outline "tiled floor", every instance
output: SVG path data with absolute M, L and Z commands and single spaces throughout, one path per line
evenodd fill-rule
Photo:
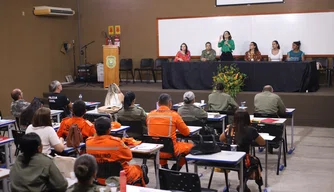
M 295 127 L 295 143 L 296 149 L 292 155 L 287 155 L 287 166 L 277 177 L 276 172 L 276 165 L 277 159 L 276 150 L 273 155 L 269 154 L 268 157 L 268 183 L 272 192 L 304 192 L 327 191 L 333 191 L 334 187 L 334 129 L 328 128 L 299 127 Z M 219 192 L 223 191 L 225 184 L 224 174 L 215 172 L 214 175 L 211 187 L 213 189 L 218 189 Z M 198 171 L 204 175 L 200 178 L 202 187 L 207 187 L 210 174 L 210 169 L 204 169 L 203 167 L 199 167 Z M 155 188 L 156 183 L 153 165 L 153 161 L 148 161 L 150 182 L 147 187 Z M 236 191 L 235 189 L 238 184 L 237 173 L 231 172 L 229 176 L 231 184 L 231 191 Z M 258 191 L 257 186 L 254 181 L 249 181 L 248 185 L 252 192 Z M 260 159 L 264 168 L 264 156 L 265 152 L 261 153 L 257 152 L 257 155 Z M 141 164 L 143 160 L 137 159 L 133 159 L 131 164 Z M 290 148 L 290 127 L 287 128 L 288 138 L 288 145 Z M 193 173 L 193 166 L 189 163 L 189 171 Z M 181 171 L 185 171 L 184 167 Z M 261 189 L 264 190 L 264 185 Z M 15 149 L 13 146 L 13 153 Z M 172 163 L 170 163 L 171 168 Z
M 272 192 L 303 192 L 326 191 L 333 191 L 334 187 L 334 129 L 328 128 L 295 127 L 295 143 L 296 149 L 292 155 L 287 155 L 287 166 L 277 177 L 276 172 L 276 165 L 277 159 L 276 150 L 273 155 L 268 154 L 268 183 Z M 219 192 L 223 191 L 225 184 L 224 174 L 215 172 L 214 175 L 211 187 L 213 189 L 218 189 Z M 210 175 L 210 169 L 204 169 L 203 167 L 199 167 L 199 173 L 202 173 L 201 182 L 202 187 L 207 187 Z M 153 165 L 153 161 L 148 161 L 150 182 L 147 186 L 154 188 L 156 183 L 155 178 Z M 229 178 L 232 186 L 230 191 L 236 191 L 235 189 L 238 184 L 237 173 L 229 173 Z M 259 191 L 254 181 L 249 181 L 248 185 L 252 192 Z M 256 152 L 264 167 L 264 156 L 265 152 L 260 153 Z M 290 127 L 287 128 L 288 138 L 288 145 L 290 148 Z M 130 163 L 141 163 L 140 159 L 135 159 Z M 193 172 L 193 166 L 191 164 L 188 171 Z M 184 167 L 181 171 L 185 171 Z M 261 189 L 264 190 L 264 185 Z

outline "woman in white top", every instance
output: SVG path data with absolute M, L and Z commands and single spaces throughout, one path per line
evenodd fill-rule
M 26 134 L 32 132 L 36 133 L 41 139 L 43 148 L 41 152 L 47 155 L 51 153 L 51 148 L 53 147 L 55 151 L 61 153 L 64 149 L 64 142 L 63 138 L 59 139 L 55 131 L 52 126 L 51 119 L 51 114 L 50 109 L 43 107 L 37 110 L 33 116 L 32 123 L 26 130 Z
M 108 92 L 105 99 L 105 106 L 116 107 L 122 108 L 124 100 L 124 96 L 119 87 L 114 83 L 110 85 L 108 89 Z
M 280 46 L 277 40 L 274 40 L 272 43 L 272 48 L 269 53 L 268 56 L 268 60 L 271 61 L 282 61 L 283 57 L 283 54 L 281 48 L 280 50 Z

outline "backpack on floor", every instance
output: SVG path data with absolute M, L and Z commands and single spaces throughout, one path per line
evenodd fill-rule
M 69 129 L 68 135 L 66 139 L 66 146 L 68 147 L 72 147 L 77 148 L 79 147 L 81 142 L 83 142 L 83 137 L 81 133 L 80 129 L 79 129 L 77 124 L 72 124 Z

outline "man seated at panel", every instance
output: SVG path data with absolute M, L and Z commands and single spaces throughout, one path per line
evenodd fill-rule
M 11 96 L 13 100 L 11 104 L 11 111 L 12 115 L 16 118 L 19 118 L 21 114 L 30 104 L 30 103 L 25 101 L 23 98 L 23 93 L 20 89 L 16 88 L 11 92 Z
M 49 108 L 52 110 L 64 110 L 64 113 L 61 115 L 64 117 L 69 116 L 72 107 L 72 103 L 70 101 L 65 95 L 61 94 L 62 88 L 62 86 L 60 82 L 56 80 L 54 82 L 53 80 L 49 86 L 50 92 L 48 99 L 49 104 Z
M 277 94 L 273 93 L 273 89 L 272 86 L 268 85 L 264 86 L 264 87 L 262 92 L 255 95 L 254 100 L 255 113 L 260 113 L 272 115 L 284 116 L 286 113 L 286 108 L 283 102 L 279 96 Z
M 172 99 L 170 95 L 164 93 L 159 96 L 158 106 L 160 107 L 156 110 L 154 110 L 148 114 L 147 119 L 148 135 L 151 136 L 168 137 L 172 138 L 173 142 L 175 155 L 184 154 L 188 154 L 193 146 L 191 143 L 179 142 L 176 139 L 176 131 L 178 130 L 181 135 L 187 136 L 190 134 L 190 130 L 184 122 L 179 114 L 171 109 L 172 105 Z M 185 158 L 183 156 L 180 160 L 178 165 L 174 164 L 171 169 L 179 171 L 186 162 Z M 163 168 L 168 169 L 167 160 L 160 160 L 160 163 Z M 160 158 L 169 158 L 173 156 L 167 153 L 160 153 Z
M 207 42 L 205 45 L 206 49 L 202 51 L 201 57 L 201 61 L 212 61 L 216 60 L 216 52 L 213 48 L 212 50 L 212 46 L 210 42 Z
M 95 125 L 97 136 L 91 137 L 87 139 L 86 143 L 86 147 L 87 153 L 93 155 L 96 159 L 99 164 L 110 162 L 115 162 L 117 161 L 121 163 L 124 170 L 125 170 L 127 179 L 127 184 L 133 184 L 138 183 L 142 186 L 148 185 L 149 180 L 147 176 L 147 167 L 145 166 L 141 167 L 137 165 L 129 165 L 128 162 L 132 160 L 132 153 L 129 147 L 124 144 L 120 138 L 114 137 L 110 135 L 111 127 L 111 120 L 107 117 L 100 117 L 95 121 Z M 97 178 L 100 184 L 105 184 L 105 179 L 101 178 Z
M 86 106 L 84 101 L 79 100 L 74 102 L 73 107 L 73 117 L 69 118 L 70 117 L 66 118 L 63 119 L 57 132 L 58 137 L 61 137 L 65 139 L 68 135 L 70 127 L 75 124 L 77 124 L 81 132 L 84 139 L 94 135 L 96 131 L 95 130 L 94 125 L 89 121 L 84 119 L 83 117 L 86 112 Z
M 195 96 L 193 92 L 189 91 L 183 95 L 183 97 L 184 105 L 179 108 L 178 107 L 178 112 L 184 121 L 191 121 L 206 120 L 208 115 L 206 114 L 208 113 L 201 108 L 195 105 L 194 106 L 195 100 Z
M 222 83 L 218 83 L 216 86 L 216 90 L 215 90 L 209 95 L 208 99 L 209 111 L 233 111 L 237 109 L 239 107 L 235 100 L 229 95 L 223 92 L 224 90 L 224 86 Z

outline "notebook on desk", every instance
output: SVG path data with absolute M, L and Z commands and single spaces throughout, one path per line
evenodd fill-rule
M 148 152 L 152 151 L 158 147 L 160 146 L 158 144 L 146 143 L 141 143 L 141 144 L 135 147 L 131 148 L 131 151 L 137 151 Z

